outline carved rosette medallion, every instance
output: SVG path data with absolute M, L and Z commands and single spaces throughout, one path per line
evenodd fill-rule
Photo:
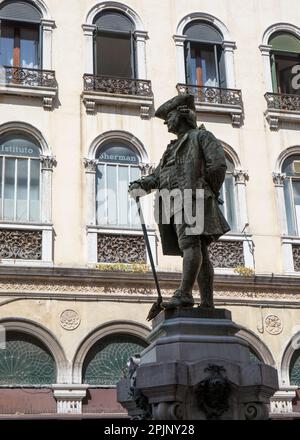
M 60 323 L 62 327 L 66 330 L 75 330 L 80 324 L 80 317 L 77 311 L 70 309 L 66 309 L 68 310 L 63 311 L 60 316 Z
M 281 319 L 276 315 L 272 314 L 265 317 L 265 327 L 267 332 L 272 335 L 277 335 L 281 333 L 283 328 L 283 325 Z

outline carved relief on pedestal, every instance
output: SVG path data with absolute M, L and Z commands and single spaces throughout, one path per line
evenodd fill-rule
M 60 316 L 60 323 L 63 328 L 67 330 L 75 330 L 80 324 L 80 317 L 77 311 L 70 309 L 66 309 L 68 310 L 63 311 Z

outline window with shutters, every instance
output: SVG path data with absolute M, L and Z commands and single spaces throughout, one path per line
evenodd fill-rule
M 293 86 L 293 79 L 295 75 L 294 67 L 300 65 L 300 40 L 292 34 L 283 32 L 279 32 L 272 35 L 269 41 L 269 44 L 272 48 L 270 56 L 273 88 L 274 93 L 287 94 L 296 94 L 300 95 L 300 89 L 295 89 Z
M 223 39 L 221 34 L 215 28 L 208 24 L 196 21 L 191 23 L 186 27 L 184 32 L 187 36 L 187 40 L 185 44 L 186 81 L 190 85 L 221 87 L 226 88 L 226 79 L 224 59 L 224 55 L 222 45 Z

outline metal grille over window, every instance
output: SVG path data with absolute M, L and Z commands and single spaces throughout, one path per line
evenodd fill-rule
M 211 244 L 209 248 L 209 254 L 214 267 L 219 268 L 234 268 L 238 266 L 243 266 L 245 263 L 244 259 L 243 242 L 241 241 L 218 241 Z
M 300 245 L 294 245 L 292 246 L 293 256 L 294 266 L 294 270 L 300 272 Z
M 98 262 L 107 263 L 118 263 L 133 264 L 131 263 L 146 264 L 146 250 L 144 241 L 143 236 L 121 235 L 111 235 L 113 234 L 106 235 L 102 234 L 98 234 Z
M 115 386 L 120 379 L 128 374 L 127 362 L 132 355 L 141 353 L 142 350 L 146 347 L 146 343 L 135 337 L 128 335 L 117 335 L 107 337 L 97 342 L 88 353 L 83 366 L 83 382 L 90 385 L 99 386 L 103 385 L 110 386 Z
M 20 230 L 0 229 L 0 258 L 4 259 L 25 260 L 41 260 L 42 256 L 42 231 L 28 231 Z
M 298 385 L 296 386 L 300 387 L 300 351 L 299 349 L 295 351 L 292 357 L 290 365 L 290 381 L 291 385 Z
M 36 222 L 40 221 L 40 174 L 41 170 L 40 157 L 40 148 L 34 140 L 18 134 L 10 135 L 3 135 L 0 140 L 0 220 L 4 221 L 23 222 Z
M 54 384 L 56 380 L 56 371 L 55 362 L 52 356 L 44 345 L 35 338 L 27 335 L 15 332 L 7 332 L 6 337 L 6 347 L 0 350 L 0 386 L 42 386 Z

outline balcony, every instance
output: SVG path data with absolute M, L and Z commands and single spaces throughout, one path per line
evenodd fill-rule
M 3 66 L 0 76 L 0 94 L 8 95 L 12 95 L 41 98 L 44 109 L 52 110 L 53 106 L 53 101 L 57 94 L 57 84 L 55 76 L 55 72 L 51 70 L 31 69 L 20 67 Z
M 300 95 L 288 94 L 270 93 L 266 93 L 265 98 L 267 102 L 267 109 L 265 113 L 266 118 L 269 123 L 271 129 L 278 130 L 279 126 L 279 121 L 292 122 L 300 123 Z
M 203 113 L 209 113 L 230 115 L 232 120 L 232 125 L 237 127 L 241 126 L 243 119 L 243 106 L 241 90 L 206 86 L 201 86 L 182 84 L 177 84 L 176 88 L 179 94 L 183 94 L 188 93 L 194 95 L 195 99 L 196 111 Z
M 89 74 L 85 74 L 83 78 L 84 80 L 84 91 L 82 95 L 83 100 L 87 113 L 94 113 L 96 110 L 96 105 L 112 105 L 132 107 L 138 108 L 140 111 L 140 116 L 147 119 L 150 115 L 150 109 L 153 104 L 153 96 L 151 84 L 151 81 L 147 80 L 133 79 L 102 76 L 97 76 Z

